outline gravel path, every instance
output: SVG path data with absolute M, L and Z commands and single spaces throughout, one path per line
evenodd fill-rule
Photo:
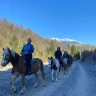
M 34 76 L 27 76 L 25 82 L 26 86 L 26 90 L 24 95 L 22 96 L 96 96 L 96 77 L 93 75 L 91 74 L 95 74 L 94 73 L 94 70 L 93 73 L 91 72 L 90 73 L 91 69 L 92 68 L 88 68 L 90 67 L 89 64 L 86 68 L 86 64 L 81 63 L 80 61 L 75 61 L 77 62 L 74 62 L 72 66 L 69 70 L 69 71 L 68 75 L 64 75 L 64 77 L 63 77 L 59 80 L 57 81 L 59 82 L 52 82 L 51 79 L 51 74 L 49 69 L 48 66 L 45 66 L 45 70 L 46 78 L 45 76 L 46 86 L 44 87 L 43 88 L 42 83 L 39 75 L 39 84 L 37 88 L 34 88 L 33 85 L 35 84 L 35 80 Z M 8 71 L 0 71 L 0 96 L 20 96 L 19 91 L 20 93 L 21 85 L 21 78 L 18 78 L 14 83 L 18 90 L 18 92 L 17 93 L 13 93 L 10 89 L 9 81 L 11 77 L 10 70 L 11 72 L 10 68 Z M 40 75 L 39 71 L 38 74 Z

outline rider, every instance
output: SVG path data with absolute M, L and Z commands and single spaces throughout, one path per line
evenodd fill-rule
M 68 60 L 68 64 L 69 62 L 69 56 L 67 51 L 64 51 L 64 53 L 62 57 L 63 58 L 67 58 Z
M 26 74 L 31 74 L 31 64 L 32 54 L 34 51 L 34 47 L 31 43 L 32 39 L 31 41 L 31 38 L 28 38 L 27 42 L 28 43 L 24 45 L 21 51 L 21 53 L 24 57 L 26 62 Z
M 63 68 L 63 62 L 61 61 L 62 53 L 59 46 L 58 48 L 57 46 L 57 50 L 55 52 L 55 59 L 56 57 L 59 61 L 59 62 L 62 66 Z

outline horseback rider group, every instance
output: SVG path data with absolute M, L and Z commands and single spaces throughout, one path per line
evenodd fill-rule
M 30 72 L 31 69 L 31 66 L 32 54 L 34 52 L 34 48 L 33 44 L 30 43 L 32 42 L 31 38 L 28 38 L 27 42 L 28 43 L 24 45 L 21 51 L 21 53 L 24 58 L 24 62 L 26 65 L 26 74 L 31 74 L 31 70 Z M 63 58 L 67 58 L 68 60 L 68 64 L 70 62 L 69 58 L 71 58 L 72 61 L 72 59 L 71 55 L 69 55 L 67 51 L 64 51 L 64 52 L 63 56 L 62 53 L 59 46 L 58 48 L 57 46 L 57 50 L 55 52 L 55 59 L 56 57 L 59 61 L 62 67 L 64 67 L 63 63 L 61 59 Z
M 68 52 L 67 51 L 64 51 L 64 54 L 62 55 L 62 53 L 60 49 L 60 47 L 57 47 L 57 50 L 55 51 L 55 58 L 57 58 L 59 61 L 62 67 L 64 67 L 63 64 L 62 60 L 61 60 L 62 58 L 67 58 L 69 60 L 67 61 L 68 64 L 70 63 L 70 59 L 72 60 L 72 56 L 68 54 Z M 69 59 L 70 58 L 70 59 Z

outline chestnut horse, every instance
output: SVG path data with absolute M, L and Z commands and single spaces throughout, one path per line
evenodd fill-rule
M 2 56 L 3 56 L 1 64 L 4 68 L 9 62 L 11 62 L 13 67 L 12 70 L 12 75 L 13 73 L 12 78 L 10 81 L 11 88 L 13 92 L 16 92 L 17 90 L 15 86 L 14 87 L 13 82 L 17 77 L 21 76 L 22 80 L 22 90 L 19 92 L 22 94 L 24 94 L 25 88 L 25 78 L 26 74 L 25 76 L 26 72 L 26 65 L 24 64 L 24 60 L 23 56 L 21 56 L 12 50 L 11 50 L 8 48 L 4 49 L 3 47 L 3 52 Z M 41 77 L 43 85 L 45 86 L 45 80 L 44 82 L 45 76 L 44 69 L 42 60 L 38 58 L 34 58 L 36 62 L 32 64 L 31 65 L 32 75 L 33 73 L 36 77 L 36 85 L 35 83 L 34 87 L 37 87 L 38 83 L 38 76 L 37 71 L 40 70 L 41 72 Z

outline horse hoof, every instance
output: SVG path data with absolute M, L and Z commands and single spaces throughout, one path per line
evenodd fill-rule
M 15 93 L 17 92 L 17 89 L 15 87 L 14 89 L 10 89 Z
M 20 94 L 23 95 L 24 93 L 24 91 L 21 91 Z
M 45 84 L 43 84 L 43 87 L 45 87 Z
M 14 92 L 15 94 L 17 91 L 17 89 L 15 89 Z
M 58 80 L 55 80 L 55 82 L 58 82 Z
M 36 84 L 35 83 L 34 88 L 37 88 L 38 85 Z
M 59 81 L 61 79 L 59 76 Z

